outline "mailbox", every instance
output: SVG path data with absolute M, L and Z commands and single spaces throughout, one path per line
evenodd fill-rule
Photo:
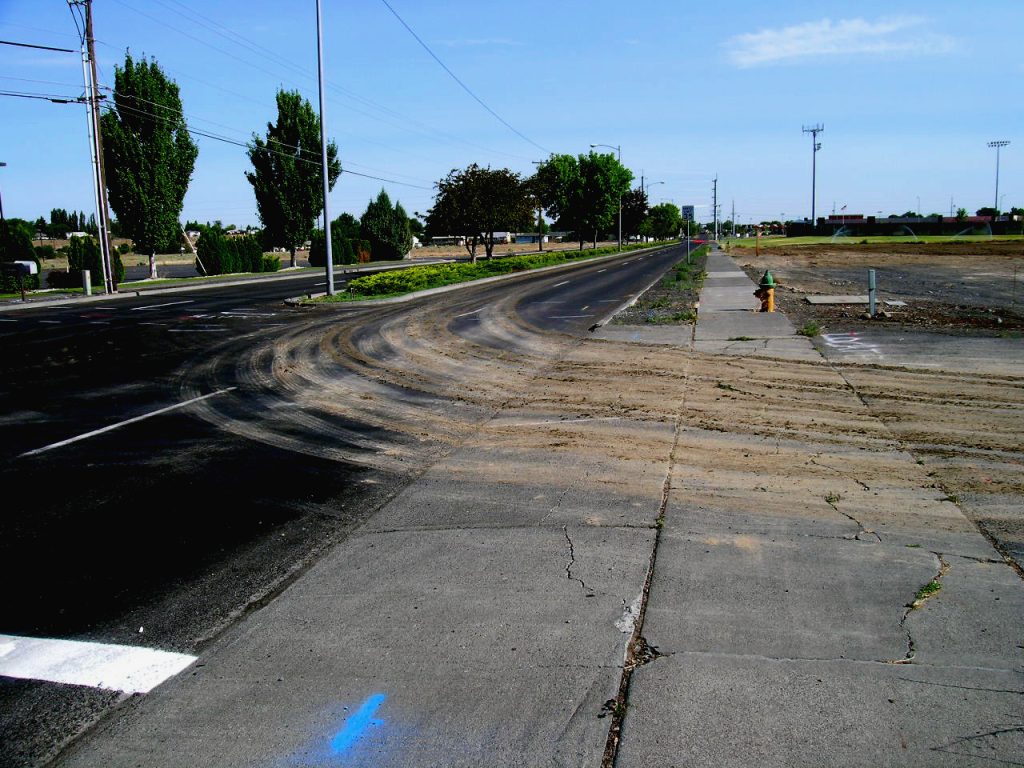
M 3 273 L 14 276 L 25 276 L 38 274 L 38 266 L 34 261 L 24 260 L 19 261 L 7 262 L 2 263 Z

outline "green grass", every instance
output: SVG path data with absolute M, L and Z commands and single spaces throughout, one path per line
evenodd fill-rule
M 986 234 L 957 236 L 945 235 L 925 235 L 915 238 L 908 235 L 892 236 L 841 236 L 834 239 L 831 235 L 825 236 L 775 237 L 760 237 L 760 248 L 769 248 L 787 246 L 834 244 L 853 245 L 865 243 L 916 243 L 984 242 L 991 241 L 1017 241 L 1024 240 L 1024 235 L 1007 235 L 991 236 Z M 736 248 L 755 249 L 757 238 L 727 238 L 722 241 L 723 245 Z
M 941 584 L 937 579 L 931 581 L 920 588 L 915 595 L 915 601 L 922 601 L 930 597 L 941 590 Z
M 818 321 L 810 320 L 805 323 L 801 328 L 797 330 L 797 334 L 807 337 L 815 337 L 821 334 L 822 330 L 822 326 Z

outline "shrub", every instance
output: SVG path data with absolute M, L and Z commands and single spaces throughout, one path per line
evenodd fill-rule
M 52 245 L 40 245 L 34 247 L 36 258 L 40 260 L 53 260 L 57 258 L 57 253 Z
M 120 255 L 125 255 L 132 251 L 132 246 L 128 243 L 122 243 L 117 246 L 117 250 Z
M 280 270 L 281 266 L 281 262 L 280 257 L 274 254 L 263 254 L 261 264 L 261 272 L 275 272 Z
M 33 261 L 39 270 L 40 263 L 32 243 L 31 236 L 20 227 L 10 225 L 6 230 L 5 236 L 0 235 L 0 261 L 6 262 L 17 261 Z M 0 287 L 0 292 L 12 293 L 20 291 L 19 277 L 4 275 Z M 24 277 L 24 289 L 33 290 L 39 287 L 39 274 Z
M 357 256 L 351 239 L 341 236 L 338 229 L 332 225 L 332 264 L 351 264 L 356 262 Z M 308 258 L 310 265 L 316 267 L 324 267 L 326 262 L 326 247 L 324 234 L 322 230 L 317 230 L 312 234 Z
M 82 270 L 90 270 L 90 280 L 93 285 L 102 285 L 104 281 L 102 258 L 98 242 L 91 235 L 83 238 L 72 237 L 67 248 L 68 272 L 56 270 L 50 272 L 47 277 L 47 282 L 51 287 L 64 288 L 82 287 Z M 123 281 L 125 272 L 119 253 L 115 250 L 111 253 L 114 282 L 119 283 Z
M 265 259 L 260 239 L 252 235 L 228 238 L 217 228 L 208 228 L 202 231 L 197 247 L 198 260 L 205 269 L 205 274 L 212 275 L 274 271 L 281 266 L 277 259 L 277 267 L 269 269 L 273 262 Z M 197 262 L 196 270 L 202 272 Z

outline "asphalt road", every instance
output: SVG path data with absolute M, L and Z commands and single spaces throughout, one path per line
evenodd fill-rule
M 327 328 L 379 346 L 408 312 L 442 303 L 451 333 L 474 341 L 483 310 L 506 301 L 515 323 L 578 336 L 652 282 L 684 255 L 680 247 L 653 254 L 623 256 L 383 307 L 290 308 L 283 298 L 322 289 L 323 277 L 255 282 L 197 291 L 156 292 L 87 304 L 77 302 L 0 314 L 0 394 L 4 403 L 0 473 L 9 499 L 0 536 L 0 575 L 16 587 L 7 594 L 0 633 L 142 645 L 196 652 L 248 610 L 262 604 L 407 483 L 416 466 L 366 464 L 361 455 L 411 441 L 380 426 L 322 414 L 306 417 L 263 364 L 260 352 L 280 341 L 316 339 Z M 30 764 L 116 700 L 111 694 L 81 688 L 3 679 L 0 684 L 0 707 L 5 738 L 0 763 Z M 269 425 L 270 434 L 251 439 Z

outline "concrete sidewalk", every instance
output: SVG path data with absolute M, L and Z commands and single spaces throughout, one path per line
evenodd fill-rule
M 752 295 L 757 286 L 732 259 L 714 245 L 707 258 L 706 269 L 707 274 L 700 296 L 699 311 L 694 337 L 694 350 L 704 352 L 749 356 L 756 355 L 816 361 L 822 359 L 809 338 L 797 335 L 796 330 L 786 316 L 780 313 L 762 313 L 758 311 L 760 302 Z

